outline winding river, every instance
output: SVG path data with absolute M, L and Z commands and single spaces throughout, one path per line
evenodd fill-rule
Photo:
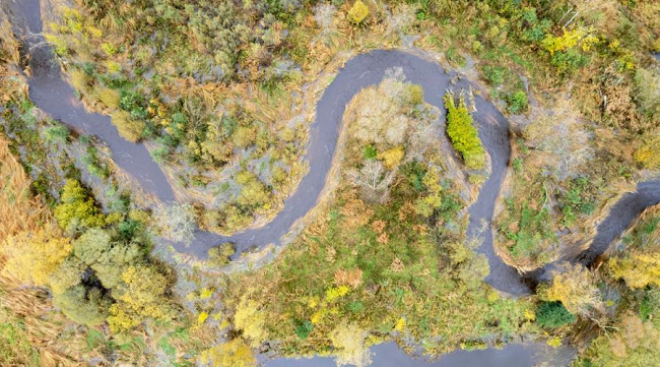
M 356 93 L 381 81 L 386 70 L 393 67 L 402 67 L 408 81 L 423 86 L 425 101 L 444 111 L 442 96 L 457 73 L 443 69 L 440 65 L 405 52 L 380 50 L 359 55 L 349 60 L 323 94 L 316 107 L 316 119 L 310 127 L 310 137 L 305 158 L 309 163 L 309 172 L 302 180 L 296 192 L 287 199 L 283 210 L 265 226 L 226 237 L 197 230 L 193 243 L 189 247 L 178 246 L 178 250 L 204 257 L 210 247 L 223 242 L 234 242 L 240 252 L 252 246 L 260 247 L 280 240 L 290 229 L 294 223 L 316 206 L 319 195 L 322 191 L 334 156 L 345 107 Z M 29 80 L 29 93 L 32 100 L 39 108 L 51 116 L 84 133 L 97 136 L 108 144 L 116 164 L 134 177 L 146 191 L 153 193 L 163 202 L 175 202 L 174 193 L 160 167 L 155 163 L 144 145 L 130 143 L 121 138 L 107 116 L 88 112 L 79 101 L 74 90 L 62 77 L 62 73 L 49 48 L 43 41 L 39 0 L 20 0 L 12 5 L 18 17 L 23 17 L 27 26 L 26 38 L 30 51 L 31 76 Z M 468 237 L 481 237 L 482 241 L 479 251 L 487 256 L 491 271 L 486 281 L 496 289 L 515 295 L 530 294 L 529 287 L 515 269 L 505 264 L 494 252 L 491 223 L 496 201 L 506 174 L 511 152 L 509 141 L 509 121 L 490 103 L 477 95 L 474 117 L 479 125 L 479 135 L 492 160 L 492 172 L 482 188 L 476 202 L 469 207 L 470 220 L 468 230 Z M 434 362 L 414 360 L 397 349 L 392 342 L 373 348 L 378 366 L 485 366 L 532 365 L 539 362 L 538 355 L 545 349 L 542 344 L 511 345 L 500 350 L 492 349 L 472 352 L 456 351 Z M 613 208 L 609 216 L 600 225 L 592 246 L 582 257 L 589 263 L 604 251 L 612 240 L 622 233 L 645 207 L 660 202 L 660 180 L 639 184 L 638 192 L 625 195 Z M 267 366 L 322 366 L 328 363 L 323 357 L 299 362 L 283 359 L 268 361 Z M 469 88 L 468 80 L 461 80 L 451 88 Z M 556 360 L 560 366 L 569 362 Z

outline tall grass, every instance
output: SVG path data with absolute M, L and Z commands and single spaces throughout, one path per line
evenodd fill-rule
M 4 137 L 0 137 L 0 243 L 2 243 L 10 236 L 20 232 L 33 230 L 44 224 L 49 218 L 49 212 L 42 204 L 40 198 L 31 196 L 31 182 L 18 161 L 11 153 L 9 147 L 9 143 Z

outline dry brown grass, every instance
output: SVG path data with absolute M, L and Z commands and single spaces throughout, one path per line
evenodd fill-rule
M 61 350 L 62 345 L 56 345 L 58 337 L 66 326 L 66 320 L 61 314 L 54 312 L 48 294 L 43 289 L 24 286 L 17 278 L 1 273 L 7 260 L 0 254 L 0 323 L 14 326 L 18 335 L 13 337 L 27 342 L 39 356 L 39 366 L 69 366 L 79 364 L 71 359 L 70 354 Z M 30 192 L 31 182 L 16 158 L 10 153 L 8 140 L 0 135 L 0 246 L 4 245 L 8 237 L 24 231 L 33 231 L 51 219 L 48 208 L 43 205 L 39 197 L 33 197 Z M 34 363 L 21 347 L 20 343 L 10 343 L 1 347 L 6 348 L 14 348 L 13 353 L 19 359 L 3 362 L 28 365 Z
M 11 153 L 9 149 L 9 143 L 6 138 L 0 136 L 0 243 L 2 243 L 10 236 L 20 232 L 34 230 L 48 221 L 50 217 L 49 211 L 43 205 L 39 197 L 33 197 L 30 192 L 31 182 L 24 172 L 22 167 L 18 161 Z

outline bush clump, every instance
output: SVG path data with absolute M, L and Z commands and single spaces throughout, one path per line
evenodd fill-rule
M 222 266 L 227 265 L 230 261 L 230 257 L 235 254 L 236 250 L 234 244 L 228 242 L 211 248 L 208 252 L 208 259 L 212 266 Z
M 361 0 L 357 0 L 351 8 L 348 13 L 348 17 L 351 22 L 355 24 L 358 24 L 362 23 L 369 13 L 369 9 Z
M 536 321 L 539 326 L 546 328 L 556 328 L 576 322 L 576 317 L 565 308 L 561 302 L 542 302 L 536 310 Z

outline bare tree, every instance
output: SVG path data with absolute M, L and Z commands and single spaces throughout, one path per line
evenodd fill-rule
M 196 228 L 196 219 L 194 209 L 190 204 L 183 204 L 181 205 L 162 205 L 155 210 L 154 217 L 154 221 L 160 228 L 162 236 L 173 241 L 181 241 L 190 244 L 194 237 L 194 232 Z
M 386 170 L 380 161 L 376 160 L 368 160 L 360 170 L 354 169 L 350 169 L 347 173 L 347 177 L 353 185 L 360 187 L 363 191 L 366 199 L 373 201 L 384 201 L 387 197 L 389 193 L 389 187 L 393 181 L 395 176 L 395 172 Z

